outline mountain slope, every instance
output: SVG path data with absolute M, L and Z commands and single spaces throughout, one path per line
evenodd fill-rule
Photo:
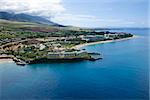
M 25 14 L 21 13 L 23 14 L 17 14 L 5 12 L 0 12 L 0 19 L 3 19 L 13 21 L 28 22 L 36 23 L 41 24 L 43 24 L 55 26 L 63 26 L 61 25 L 60 25 L 56 23 L 53 22 L 41 17 L 37 16 L 33 16 Z

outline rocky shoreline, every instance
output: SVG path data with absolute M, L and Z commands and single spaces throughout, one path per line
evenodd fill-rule
M 45 63 L 53 63 L 57 62 L 61 63 L 68 62 L 77 62 L 87 60 L 91 61 L 95 61 L 103 58 L 101 56 L 99 53 L 89 53 L 90 57 L 86 57 L 80 58 L 81 57 L 75 58 L 71 57 L 73 58 L 50 58 L 52 59 L 48 58 L 42 58 L 38 59 L 30 60 L 25 61 L 18 58 L 12 55 L 6 55 L 0 56 L 0 59 L 7 59 L 5 58 L 12 60 L 13 61 L 18 65 L 25 66 L 23 65 L 30 64 Z M 99 57 L 94 57 L 95 55 Z
M 26 60 L 26 61 L 20 58 L 16 57 L 13 55 L 7 55 L 5 54 L 0 56 L 1 61 L 0 62 L 4 63 L 2 62 L 6 61 L 7 63 L 8 59 L 12 62 L 13 60 L 17 65 L 21 65 L 23 66 L 27 64 L 31 64 L 42 63 L 46 63 L 61 62 L 75 62 L 87 60 L 91 61 L 95 61 L 103 58 L 101 56 L 99 53 L 86 53 L 90 56 L 80 57 L 76 56 L 72 57 L 62 57 L 64 58 L 59 57 L 53 58 L 43 57 L 31 60 Z M 120 39 L 112 40 L 101 41 L 88 43 L 84 44 L 77 45 L 71 48 L 76 49 L 80 49 L 80 48 L 85 46 L 98 44 L 105 43 L 115 42 L 131 39 L 136 38 L 139 36 L 135 36 L 131 37 L 125 38 Z

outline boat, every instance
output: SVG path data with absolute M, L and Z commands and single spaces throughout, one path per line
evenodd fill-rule
M 21 66 L 25 66 L 27 64 L 24 62 L 16 62 L 16 64 Z

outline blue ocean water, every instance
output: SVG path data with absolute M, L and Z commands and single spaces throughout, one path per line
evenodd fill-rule
M 111 30 L 114 31 L 119 31 L 130 32 L 141 37 L 119 42 L 108 43 L 106 44 L 99 44 L 88 46 L 83 48 L 91 52 L 98 52 L 102 54 L 103 58 L 104 59 L 93 62 L 88 61 L 68 63 L 63 63 L 41 64 L 27 65 L 23 67 L 18 66 L 14 63 L 0 64 L 0 94 L 1 100 L 29 100 L 33 99 L 37 100 L 52 99 L 50 100 L 56 99 L 63 100 L 67 99 L 72 100 L 77 99 L 82 99 L 113 100 L 148 100 L 149 88 L 149 69 L 148 65 L 149 61 L 148 56 L 149 52 L 148 50 L 149 40 L 148 42 L 149 36 L 148 29 L 126 29 L 122 30 Z

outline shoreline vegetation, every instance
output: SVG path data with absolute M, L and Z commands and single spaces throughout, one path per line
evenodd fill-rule
M 125 32 L 113 32 L 106 30 L 101 30 L 97 31 L 97 30 L 81 28 L 73 27 L 62 27 L 46 25 L 33 23 L 15 22 L 15 23 L 11 21 L 3 21 L 0 25 L 0 59 L 10 58 L 14 60 L 17 65 L 23 65 L 37 63 L 47 63 L 55 61 L 57 62 L 58 61 L 62 62 L 67 61 L 78 61 L 85 60 L 94 61 L 98 60 L 102 58 L 100 53 L 90 52 L 87 51 L 79 48 L 90 45 L 105 43 L 120 41 L 134 38 L 135 37 L 133 34 Z M 7 60 L 3 60 L 3 62 L 5 61 Z
M 92 45 L 101 44 L 110 43 L 115 42 L 119 42 L 131 39 L 138 38 L 140 37 L 136 35 L 133 35 L 133 37 L 124 38 L 120 39 L 112 40 L 101 41 L 88 43 L 77 45 L 71 48 L 76 49 L 81 49 L 83 47 Z M 9 58 L 2 58 L 0 59 L 0 63 L 11 63 L 15 62 L 11 56 L 10 58 L 7 56 L 4 56 Z
M 101 44 L 110 43 L 114 42 L 118 42 L 127 40 L 132 39 L 140 37 L 136 35 L 133 35 L 133 37 L 124 38 L 120 39 L 112 40 L 101 41 L 88 43 L 82 44 L 77 45 L 71 48 L 78 49 L 79 49 L 83 47 L 92 45 Z

